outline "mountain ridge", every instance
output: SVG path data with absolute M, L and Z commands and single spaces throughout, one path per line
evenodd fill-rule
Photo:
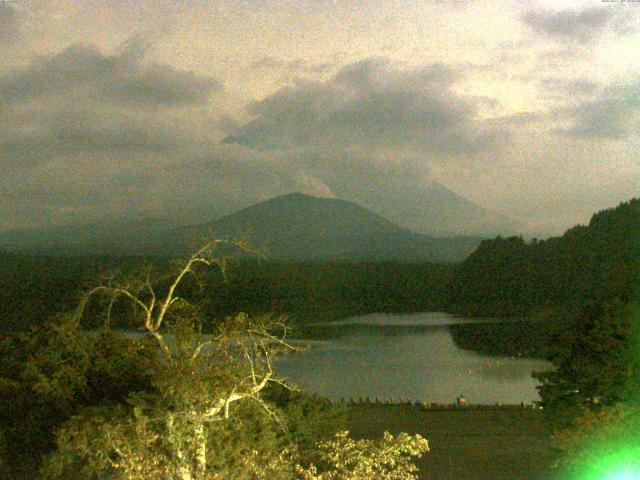
M 338 198 L 316 197 L 300 192 L 290 192 L 249 206 L 215 220 L 195 225 L 179 226 L 164 218 L 149 218 L 133 221 L 106 222 L 20 230 L 0 233 L 0 250 L 17 253 L 68 255 L 180 255 L 187 254 L 213 233 L 218 237 L 248 240 L 268 258 L 287 261 L 386 261 L 409 262 L 459 262 L 472 252 L 481 241 L 479 237 L 460 237 L 437 238 L 413 232 L 354 202 Z
M 479 244 L 480 238 L 463 237 L 440 239 L 412 232 L 354 202 L 335 198 L 316 197 L 298 192 L 294 192 L 266 200 L 250 206 L 212 222 L 179 229 L 194 238 L 209 232 L 226 238 L 247 239 L 255 244 L 266 248 L 268 257 L 283 260 L 356 260 L 431 261 L 452 262 L 461 261 Z

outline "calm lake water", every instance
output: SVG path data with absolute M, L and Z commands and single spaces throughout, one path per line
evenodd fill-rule
M 372 314 L 354 317 L 330 324 L 319 324 L 331 338 L 304 342 L 308 349 L 280 358 L 277 363 L 277 371 L 307 391 L 334 399 L 366 397 L 373 399 L 394 399 L 407 398 L 413 401 L 420 400 L 438 403 L 452 403 L 458 395 L 463 394 L 469 403 L 483 404 L 532 402 L 539 399 L 536 387 L 537 383 L 531 376 L 531 372 L 550 368 L 549 362 L 513 357 L 492 357 L 461 349 L 454 342 L 448 326 L 452 325 L 493 322 L 491 319 L 466 319 L 439 312 L 414 314 Z

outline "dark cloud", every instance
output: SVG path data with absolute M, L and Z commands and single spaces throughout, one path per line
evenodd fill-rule
M 548 117 L 547 113 L 533 112 L 520 112 L 516 113 L 495 117 L 486 122 L 496 128 L 502 128 L 507 129 L 528 127 L 538 125 Z
M 221 87 L 216 80 L 164 65 L 146 64 L 144 60 L 148 47 L 144 39 L 134 38 L 126 42 L 116 55 L 103 55 L 91 46 L 76 45 L 56 54 L 39 58 L 27 67 L 0 75 L 0 101 L 4 107 L 0 112 L 0 165 L 6 171 L 23 170 L 73 156 L 80 162 L 92 157 L 97 163 L 102 155 L 122 159 L 137 155 L 167 156 L 177 148 L 186 148 L 194 142 L 194 119 L 199 118 L 193 109 L 205 105 L 213 91 Z
M 216 80 L 172 67 L 144 62 L 148 46 L 141 38 L 133 38 L 115 54 L 103 54 L 91 46 L 77 45 L 55 54 L 38 58 L 27 67 L 0 74 L 0 156 L 2 204 L 0 227 L 82 221 L 98 216 L 104 219 L 168 212 L 172 207 L 165 202 L 171 190 L 182 191 L 176 185 L 190 181 L 188 170 L 166 181 L 164 170 L 194 155 L 201 155 L 216 143 L 208 137 L 215 134 L 215 125 L 206 108 L 210 96 L 221 87 Z
M 58 54 L 41 58 L 24 69 L 0 75 L 0 98 L 6 104 L 28 101 L 53 95 L 66 95 L 75 100 L 84 99 L 134 107 L 181 106 L 204 104 L 213 92 L 221 89 L 221 85 L 217 80 L 191 72 L 178 70 L 167 65 L 143 63 L 144 52 L 142 46 L 129 42 L 117 55 L 104 55 L 92 46 L 78 45 L 70 47 Z
M 42 206 L 53 207 L 61 210 L 93 208 L 110 205 L 114 200 L 133 195 L 139 199 L 151 183 L 153 179 L 141 172 L 135 176 L 130 173 L 120 173 L 99 178 L 90 178 L 90 171 L 78 171 L 78 165 L 68 164 L 66 165 L 76 171 L 76 175 L 66 177 L 62 176 L 52 181 L 48 178 L 30 178 L 12 186 L 5 187 L 3 195 L 11 202 L 23 202 L 25 198 L 30 198 L 32 202 L 39 204 L 31 208 L 38 208 Z
M 29 123 L 29 127 L 11 128 L 4 131 L 0 143 L 0 167 L 6 170 L 20 170 L 53 161 L 58 157 L 73 156 L 80 158 L 86 155 L 92 156 L 104 154 L 125 157 L 135 154 L 166 154 L 191 140 L 183 135 L 177 135 L 175 129 L 161 121 L 150 120 L 146 117 L 137 117 L 118 112 L 93 109 L 74 109 L 70 106 L 66 111 L 59 108 L 42 109 L 32 112 L 23 119 Z
M 377 149 L 407 148 L 439 155 L 465 155 L 493 147 L 504 137 L 501 132 L 485 128 L 477 114 L 479 107 L 487 105 L 487 99 L 462 96 L 454 92 L 451 88 L 460 75 L 457 71 L 438 64 L 421 69 L 408 71 L 394 68 L 382 59 L 370 59 L 345 66 L 327 82 L 299 82 L 291 87 L 283 88 L 273 95 L 250 105 L 248 111 L 257 118 L 238 129 L 234 134 L 225 138 L 224 143 L 237 143 L 257 149 L 284 149 L 325 146 L 361 147 Z
M 165 152 L 161 155 L 147 152 L 137 154 L 130 150 L 115 152 L 79 152 L 51 158 L 22 171 L 5 173 L 0 179 L 0 204 L 5 213 L 0 223 L 17 226 L 24 218 L 39 223 L 73 223 L 91 220 L 92 216 L 104 220 L 112 220 L 150 216 L 168 216 L 185 224 L 209 221 L 255 202 L 289 191 L 304 190 L 285 167 L 268 156 L 263 156 L 236 146 L 223 147 L 203 144 L 190 151 Z M 178 138 L 176 142 L 183 142 L 185 138 Z
M 523 21 L 534 31 L 543 35 L 562 41 L 569 40 L 584 41 L 597 36 L 601 32 L 606 28 L 613 16 L 613 10 L 606 8 L 594 7 L 582 10 L 565 10 L 561 11 L 539 10 L 530 10 L 522 17 Z
M 559 130 L 560 134 L 581 138 L 610 139 L 624 139 L 636 132 L 640 124 L 640 82 L 636 81 L 630 83 L 614 85 L 602 91 L 596 98 L 583 102 L 568 110 L 568 116 L 573 125 L 571 127 Z
M 20 32 L 18 15 L 14 8 L 7 2 L 0 2 L 0 45 L 14 43 L 18 41 Z
M 538 87 L 539 94 L 540 98 L 551 102 L 556 105 L 573 105 L 582 104 L 588 101 L 592 101 L 602 93 L 603 87 L 601 83 L 585 78 L 575 78 L 556 75 L 540 76 L 539 72 L 522 76 L 523 81 L 527 81 L 535 83 Z

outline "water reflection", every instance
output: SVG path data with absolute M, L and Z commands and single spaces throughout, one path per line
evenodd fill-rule
M 453 340 L 449 325 L 478 322 L 432 312 L 414 315 L 370 315 L 351 318 L 324 328 L 330 330 L 329 340 L 310 342 L 309 349 L 280 359 L 277 367 L 279 371 L 306 390 L 335 399 L 365 397 L 373 399 L 405 398 L 441 403 L 450 403 L 462 393 L 470 403 L 493 404 L 497 402 L 508 403 L 530 402 L 538 399 L 535 380 L 531 378 L 531 371 L 549 368 L 548 362 L 512 357 L 490 357 L 459 348 Z

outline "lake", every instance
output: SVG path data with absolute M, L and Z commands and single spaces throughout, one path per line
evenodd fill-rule
M 450 330 L 452 326 L 494 323 L 503 323 L 513 325 L 513 321 L 485 319 L 467 319 L 440 312 L 429 312 L 414 314 L 372 314 L 353 317 L 338 322 L 314 325 L 323 330 L 326 340 L 315 340 L 304 342 L 305 350 L 278 358 L 276 370 L 306 391 L 334 399 L 367 397 L 379 400 L 408 398 L 413 401 L 424 401 L 436 403 L 452 403 L 460 393 L 472 404 L 510 404 L 529 403 L 539 399 L 536 387 L 537 381 L 531 377 L 531 372 L 549 369 L 551 364 L 545 361 L 514 357 L 494 357 L 459 348 L 454 341 Z

